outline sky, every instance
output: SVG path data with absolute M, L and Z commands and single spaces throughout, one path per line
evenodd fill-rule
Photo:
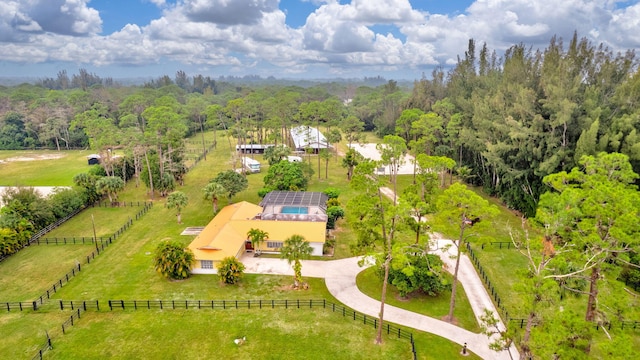
M 292 79 L 356 78 L 381 76 L 387 79 L 412 80 L 429 76 L 435 67 L 452 67 L 467 49 L 469 39 L 474 39 L 478 49 L 485 43 L 499 54 L 514 44 L 523 44 L 536 49 L 544 49 L 555 34 L 567 44 L 575 33 L 596 45 L 603 44 L 613 51 L 640 50 L 640 5 L 639 1 L 603 0 L 248 0 L 1 0 L 0 5 L 0 77 L 55 77 L 62 69 L 73 75 L 81 67 L 102 77 L 122 78 L 172 76 L 180 69 L 191 76 L 199 74 L 212 77 L 253 75 Z

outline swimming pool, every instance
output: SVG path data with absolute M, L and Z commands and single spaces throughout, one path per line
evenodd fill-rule
M 280 212 L 280 213 L 285 214 L 308 214 L 308 207 L 290 206 L 283 206 Z

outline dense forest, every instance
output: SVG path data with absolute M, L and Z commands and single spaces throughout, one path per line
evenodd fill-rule
M 499 56 L 485 45 L 476 50 L 476 42 L 470 39 L 467 50 L 451 70 L 435 69 L 430 76 L 416 81 L 412 89 L 402 87 L 392 80 L 376 87 L 341 83 L 307 83 L 303 86 L 287 85 L 243 85 L 200 75 L 190 76 L 180 70 L 172 77 L 166 75 L 139 86 L 121 86 L 111 78 L 103 79 L 84 70 L 70 77 L 65 71 L 37 83 L 0 88 L 0 149 L 52 148 L 56 149 L 91 148 L 104 153 L 109 149 L 124 149 L 136 173 L 157 172 L 156 186 L 169 174 L 178 182 L 183 173 L 180 164 L 181 138 L 204 129 L 214 129 L 233 136 L 245 143 L 286 143 L 289 128 L 298 124 L 311 124 L 331 130 L 339 128 L 348 141 L 357 141 L 360 131 L 373 131 L 380 135 L 396 134 L 404 138 L 412 152 L 449 157 L 466 170 L 464 177 L 500 198 L 509 206 L 531 217 L 544 190 L 542 179 L 546 175 L 573 168 L 582 155 L 594 155 L 600 152 L 618 152 L 628 155 L 636 172 L 640 172 L 640 106 L 640 75 L 634 52 L 614 54 L 603 45 L 595 45 L 575 35 L 566 46 L 560 38 L 553 38 L 546 49 L 536 50 L 516 44 Z

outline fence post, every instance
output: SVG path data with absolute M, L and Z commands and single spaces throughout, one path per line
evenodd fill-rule
M 33 303 L 32 301 L 33 309 L 35 312 L 38 308 L 37 303 L 37 301 L 33 301 Z

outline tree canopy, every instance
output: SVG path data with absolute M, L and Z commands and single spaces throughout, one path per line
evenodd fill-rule
M 218 173 L 209 183 L 216 183 L 221 185 L 225 190 L 226 195 L 229 201 L 238 193 L 248 188 L 248 183 L 247 178 L 233 170 L 229 170 Z

